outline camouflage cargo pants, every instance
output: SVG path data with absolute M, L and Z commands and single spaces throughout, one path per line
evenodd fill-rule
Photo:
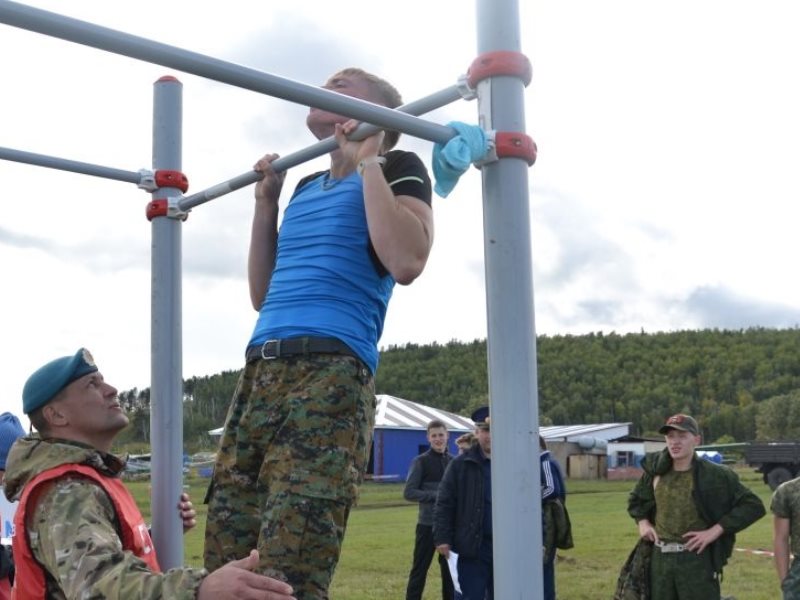
M 783 600 L 800 600 L 800 559 L 795 558 L 792 562 L 790 569 L 786 577 L 781 584 L 782 596 Z
M 651 560 L 651 600 L 720 600 L 720 589 L 719 580 L 712 572 L 709 552 L 699 554 L 687 551 L 675 553 L 661 553 L 657 547 L 653 549 Z
M 304 357 L 248 362 L 242 374 L 228 414 L 209 493 L 208 517 L 205 538 L 205 567 L 213 571 L 229 561 L 246 556 L 253 547 L 259 549 L 261 573 L 290 582 L 298 600 L 325 599 L 338 560 L 350 509 L 357 497 L 358 485 L 362 482 L 370 450 L 375 414 L 374 382 L 368 369 L 356 358 L 338 355 L 315 355 Z

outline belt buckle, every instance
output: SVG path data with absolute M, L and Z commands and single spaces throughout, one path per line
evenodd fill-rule
M 683 552 L 685 548 L 683 544 L 677 543 L 663 543 L 663 542 L 659 545 L 662 553 L 678 553 Z
M 281 339 L 272 339 L 264 342 L 261 348 L 261 358 L 264 360 L 274 360 L 280 357 Z M 267 355 L 267 349 L 270 344 L 274 345 L 274 355 Z

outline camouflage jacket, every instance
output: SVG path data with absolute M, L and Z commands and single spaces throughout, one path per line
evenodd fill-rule
M 750 490 L 743 485 L 734 471 L 726 466 L 716 464 L 694 457 L 693 462 L 693 474 L 694 480 L 692 496 L 699 515 L 709 527 L 718 523 L 725 532 L 709 546 L 714 573 L 721 573 L 734 548 L 735 534 L 744 529 L 762 517 L 766 512 L 762 501 Z M 659 452 L 647 454 L 642 463 L 643 474 L 628 498 L 628 512 L 637 522 L 646 518 L 655 524 L 656 501 L 655 503 L 654 480 L 664 474 L 672 468 L 672 460 L 667 450 L 665 449 Z
M 27 529 L 31 550 L 46 572 L 47 598 L 55 600 L 78 598 L 131 599 L 193 599 L 206 572 L 202 569 L 178 568 L 162 574 L 150 571 L 142 561 L 123 549 L 111 500 L 98 485 L 82 477 L 70 475 L 44 484 L 34 506 L 29 506 Z M 81 464 L 90 466 L 103 476 L 118 477 L 124 466 L 124 461 L 117 456 L 103 453 L 83 444 L 64 440 L 41 440 L 37 435 L 18 440 L 8 458 L 5 479 L 5 492 L 10 501 L 18 500 L 26 483 L 42 472 L 64 464 Z
M 650 565 L 653 548 L 653 543 L 640 538 L 620 571 L 613 600 L 650 600 L 651 595 L 650 572 Z

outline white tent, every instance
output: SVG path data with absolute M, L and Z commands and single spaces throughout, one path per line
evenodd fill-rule
M 425 430 L 428 422 L 435 419 L 442 420 L 450 431 L 459 432 L 470 431 L 474 429 L 474 424 L 470 418 L 453 413 L 389 395 L 381 394 L 376 396 L 377 402 L 375 428 L 384 428 L 417 429 Z
M 381 394 L 376 396 L 377 402 L 375 424 L 375 428 L 406 429 L 414 429 L 425 430 L 428 422 L 435 419 L 439 419 L 445 423 L 450 431 L 457 432 L 471 431 L 475 426 L 470 418 L 453 413 L 389 395 Z M 224 428 L 220 427 L 207 432 L 212 436 L 221 436 Z

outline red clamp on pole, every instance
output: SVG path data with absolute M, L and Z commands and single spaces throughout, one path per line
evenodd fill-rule
M 535 163 L 537 153 L 537 148 L 536 144 L 532 138 L 526 134 L 517 132 L 496 132 L 495 137 L 495 152 L 498 158 L 507 157 L 521 158 L 527 162 L 530 167 Z
M 168 203 L 167 199 L 157 199 L 149 202 L 146 207 L 146 216 L 148 221 L 152 221 L 154 217 L 167 216 L 168 212 Z
M 146 210 L 147 219 L 151 221 L 156 217 L 160 217 L 165 216 L 169 218 L 178 219 L 185 221 L 188 217 L 189 211 L 181 209 L 179 203 L 181 197 L 174 196 L 172 197 L 155 199 L 148 203 Z
M 479 55 L 470 66 L 467 73 L 468 83 L 474 90 L 479 82 L 493 76 L 514 76 L 522 80 L 526 88 L 532 78 L 532 67 L 528 58 L 522 53 L 510 51 L 495 51 Z
M 157 170 L 155 173 L 155 183 L 158 188 L 169 187 L 176 188 L 185 193 L 187 192 L 189 186 L 188 179 L 182 172 L 173 170 Z

